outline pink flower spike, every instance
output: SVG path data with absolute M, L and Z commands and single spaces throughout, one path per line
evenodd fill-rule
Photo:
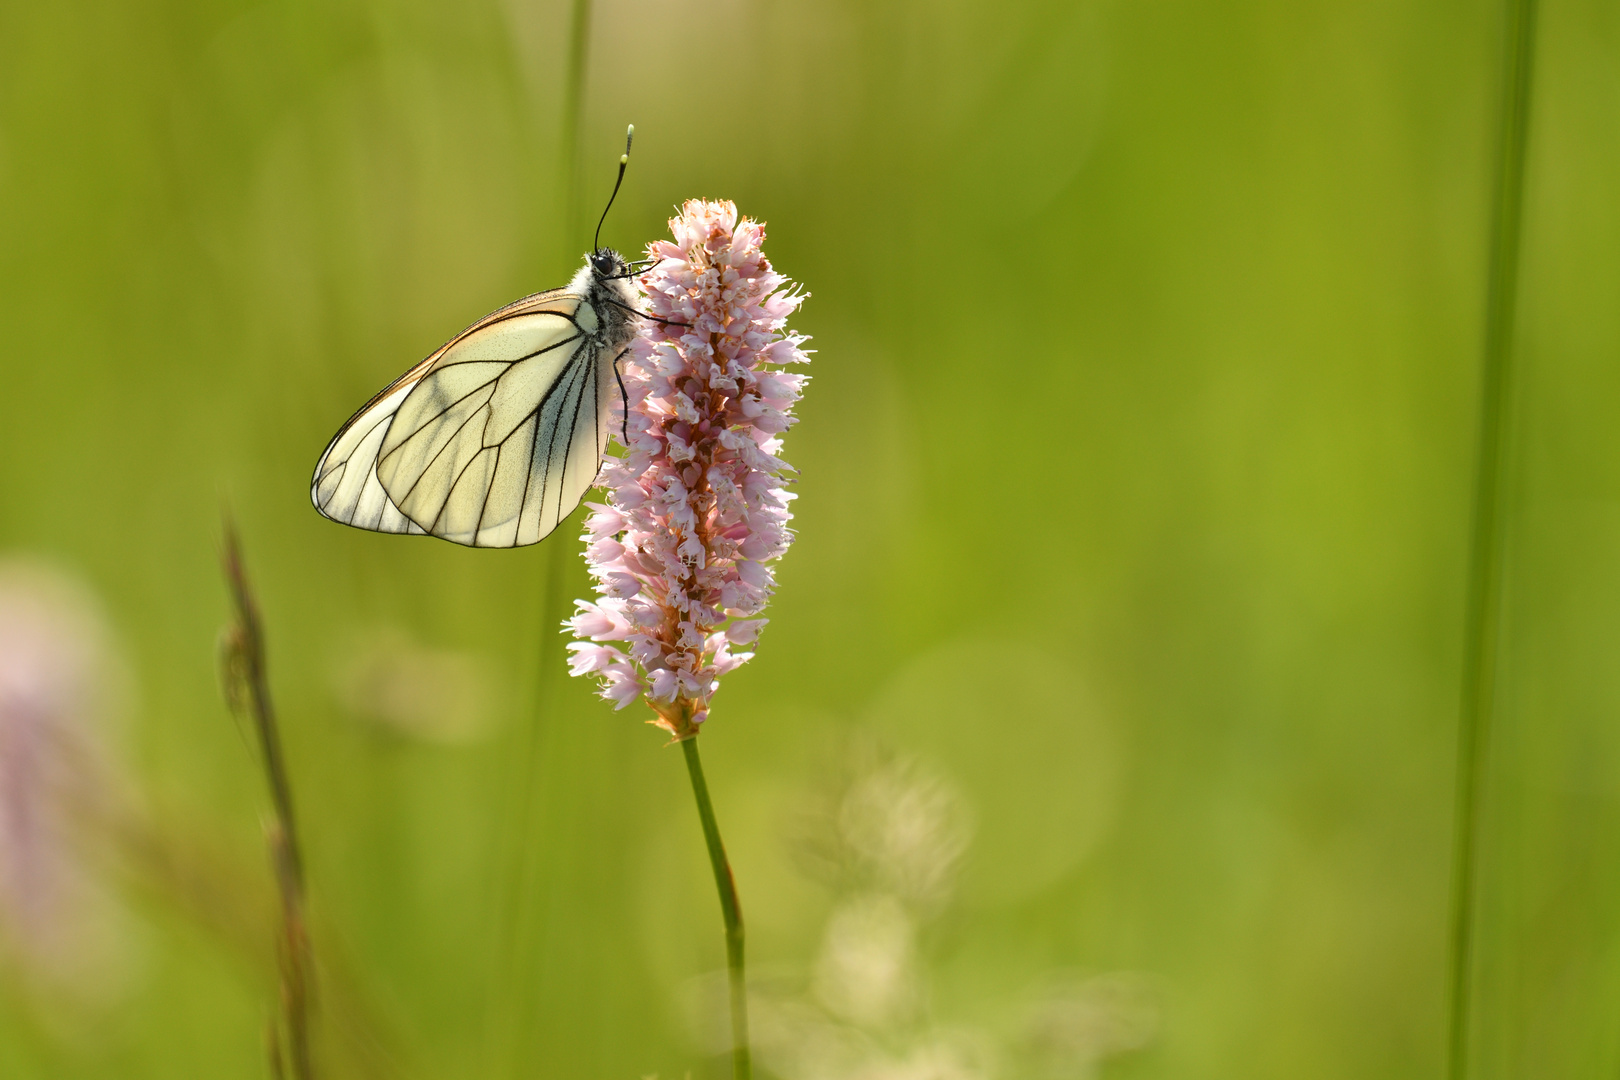
M 597 602 L 580 601 L 569 627 L 580 640 L 623 643 L 627 650 L 581 641 L 571 645 L 570 673 L 600 677 L 603 696 L 623 707 L 641 695 L 657 715 L 652 722 L 680 741 L 693 737 L 707 716 L 719 677 L 752 657 L 729 646 L 753 644 L 765 619 L 757 618 L 776 588 L 772 564 L 791 544 L 788 482 L 794 471 L 781 458 L 782 434 L 796 422 L 791 412 L 808 378 L 773 366 L 808 362 L 803 336 L 785 329 L 785 320 L 806 298 L 773 269 L 761 249 L 766 231 L 726 201 L 691 200 L 669 224 L 676 242 L 660 241 L 646 248 L 657 264 L 639 277 L 650 313 L 621 368 L 628 402 L 626 457 L 608 457 L 600 479 L 608 493 L 586 522 L 587 562 L 600 596 Z

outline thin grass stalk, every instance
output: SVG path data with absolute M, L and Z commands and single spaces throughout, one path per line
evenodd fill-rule
M 565 211 L 566 260 L 577 259 L 589 227 L 582 215 L 579 178 L 581 170 L 579 136 L 583 116 L 591 21 L 591 0 L 573 0 L 558 152 L 558 182 Z M 577 549 L 563 540 L 563 523 L 559 521 L 553 543 L 549 544 L 542 601 L 543 621 L 540 650 L 541 666 L 538 703 L 542 713 L 547 702 L 548 676 L 555 666 L 550 662 L 553 645 L 559 653 L 562 647 L 555 628 L 563 622 L 572 607 L 564 586 Z
M 733 1042 L 733 1080 L 751 1080 L 751 1057 L 749 1045 L 744 949 L 744 926 L 734 879 L 717 825 L 700 760 L 696 735 L 681 741 L 703 830 L 718 893 L 725 932 Z
M 573 0 L 572 4 L 557 156 L 557 182 L 564 211 L 564 259 L 570 261 L 578 258 L 590 228 L 583 215 L 580 192 L 580 134 L 583 118 L 591 23 L 591 0 Z M 554 630 L 568 614 L 570 606 L 563 586 L 575 552 L 573 545 L 561 542 L 562 525 L 559 521 L 557 541 L 550 544 L 542 606 L 545 616 L 541 641 L 542 662 L 541 685 L 542 705 L 545 693 L 546 673 L 552 669 L 545 655 L 558 640 Z
M 557 183 L 564 209 L 564 258 L 571 261 L 578 257 L 589 228 L 583 217 L 580 193 L 580 132 L 583 117 L 591 23 L 591 0 L 573 0 L 569 26 L 569 39 L 557 152 Z M 543 622 L 539 657 L 541 665 L 538 705 L 542 714 L 547 703 L 548 674 L 555 665 L 550 662 L 553 645 L 562 650 L 555 629 L 566 617 L 571 607 L 564 586 L 575 552 L 573 545 L 563 542 L 561 521 L 554 542 L 548 546 L 542 602 Z
M 583 117 L 591 22 L 591 0 L 573 0 L 558 149 L 558 182 L 565 211 L 565 259 L 577 259 L 589 227 L 583 216 L 580 193 L 580 132 Z M 571 607 L 564 585 L 575 554 L 574 545 L 562 541 L 563 523 L 559 522 L 555 541 L 549 545 L 542 609 L 544 616 L 541 639 L 540 706 L 546 705 L 547 676 L 554 666 L 549 659 L 553 644 L 560 651 L 561 645 L 555 629 L 567 616 Z
M 292 1076 L 297 1080 L 312 1080 L 315 1075 L 310 1036 L 310 1015 L 313 986 L 312 960 L 305 916 L 304 868 L 298 841 L 290 784 L 266 673 L 264 640 L 257 606 L 247 581 L 234 528 L 227 521 L 224 539 L 224 570 L 235 609 L 235 622 L 227 634 L 226 683 L 233 707 L 251 720 L 271 794 L 272 818 L 267 839 L 280 898 L 281 921 L 280 958 L 280 1008 Z M 273 1044 L 271 1069 L 282 1070 L 279 1045 Z
M 1466 1080 L 1469 1070 L 1480 809 L 1498 687 L 1505 530 L 1504 503 L 1507 437 L 1510 411 L 1512 345 L 1516 311 L 1522 212 L 1536 11 L 1536 0 L 1508 0 L 1504 35 L 1503 70 L 1493 182 L 1479 424 L 1465 628 L 1454 826 L 1448 1075 L 1453 1080 Z
M 591 0 L 573 0 L 571 11 L 569 45 L 564 85 L 558 159 L 563 203 L 566 213 L 566 234 L 570 241 L 568 255 L 572 259 L 579 244 L 572 242 L 584 236 L 589 225 L 584 221 L 580 195 L 579 135 L 583 118 L 591 23 Z
M 286 1080 L 286 1073 L 282 1055 L 280 1032 L 273 1019 L 267 1022 L 265 1032 L 266 1054 L 271 1080 Z
M 541 868 L 552 840 L 541 830 L 538 845 L 527 829 L 541 815 L 540 794 L 554 777 L 556 728 L 549 713 L 557 698 L 556 673 L 563 646 L 556 630 L 569 613 L 571 594 L 565 586 L 577 551 L 560 524 L 541 554 L 540 633 L 535 655 L 534 709 L 535 720 L 523 749 L 514 819 L 519 830 L 512 884 L 502 914 L 506 952 L 504 960 L 511 992 L 499 999 L 502 1018 L 495 1023 L 496 1053 L 503 1053 L 513 1075 L 522 1070 L 525 1033 L 530 1030 L 535 988 L 524 983 L 529 949 L 533 947 Z M 578 258 L 589 230 L 580 210 L 580 140 L 591 27 L 591 0 L 572 0 L 554 180 L 563 212 L 563 257 L 570 261 Z
M 591 25 L 591 0 L 573 0 L 558 152 L 559 180 L 565 211 L 565 259 L 577 259 L 590 229 L 582 207 L 581 189 L 580 132 L 583 120 Z M 576 552 L 572 543 L 551 543 L 543 602 L 546 616 L 542 637 L 542 652 L 548 652 L 551 644 L 561 648 L 558 637 L 553 631 L 569 614 L 571 603 L 563 586 Z M 542 672 L 542 683 L 553 665 L 547 663 Z

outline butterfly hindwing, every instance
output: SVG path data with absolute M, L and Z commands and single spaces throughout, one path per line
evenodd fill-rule
M 386 389 L 356 415 L 333 440 L 320 461 L 312 487 L 312 500 L 323 515 L 343 523 L 375 531 L 423 534 L 427 531 L 404 516 L 385 492 L 375 472 L 376 458 L 396 411 L 426 367 L 421 365 Z
M 580 330 L 595 321 L 589 305 L 567 290 L 554 290 L 511 304 L 475 324 L 374 398 L 337 434 L 317 468 L 311 494 L 322 514 L 348 524 L 379 531 L 427 533 L 470 546 L 506 547 L 537 542 L 574 508 L 596 474 L 606 442 L 604 415 L 610 398 L 603 390 L 614 378 L 597 342 Z

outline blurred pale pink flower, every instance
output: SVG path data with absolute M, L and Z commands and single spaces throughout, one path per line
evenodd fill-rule
M 0 944 L 55 976 L 73 976 L 72 969 L 91 962 L 98 931 L 88 920 L 97 904 L 81 843 L 84 824 L 101 816 L 111 779 L 102 752 L 102 727 L 119 672 L 97 604 L 78 583 L 54 572 L 26 564 L 0 561 Z
M 775 366 L 807 362 L 803 337 L 785 330 L 786 319 L 805 298 L 772 269 L 761 250 L 763 225 L 739 217 L 732 202 L 692 200 L 670 224 L 675 240 L 651 244 L 647 253 L 660 262 L 639 278 L 657 322 L 648 321 L 622 367 L 629 404 L 627 457 L 607 459 L 602 478 L 608 496 L 586 520 L 587 560 L 600 595 L 595 602 L 581 601 L 569 626 L 580 640 L 571 644 L 571 674 L 598 676 L 603 696 L 623 708 L 642 695 L 658 715 L 653 722 L 680 740 L 696 735 L 721 676 L 752 657 L 731 647 L 752 644 L 766 620 L 758 617 L 775 589 L 770 563 L 787 550 L 792 538 L 780 434 L 795 422 L 791 412 L 807 378 Z

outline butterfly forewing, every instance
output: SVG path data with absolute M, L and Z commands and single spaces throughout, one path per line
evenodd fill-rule
M 378 395 L 337 434 L 318 466 L 311 495 L 322 513 L 341 522 L 379 531 L 429 533 L 470 546 L 513 546 L 538 542 L 574 507 L 594 479 L 606 444 L 605 410 L 613 374 L 586 331 L 596 324 L 594 312 L 575 295 L 558 289 L 516 302 L 478 322 Z

